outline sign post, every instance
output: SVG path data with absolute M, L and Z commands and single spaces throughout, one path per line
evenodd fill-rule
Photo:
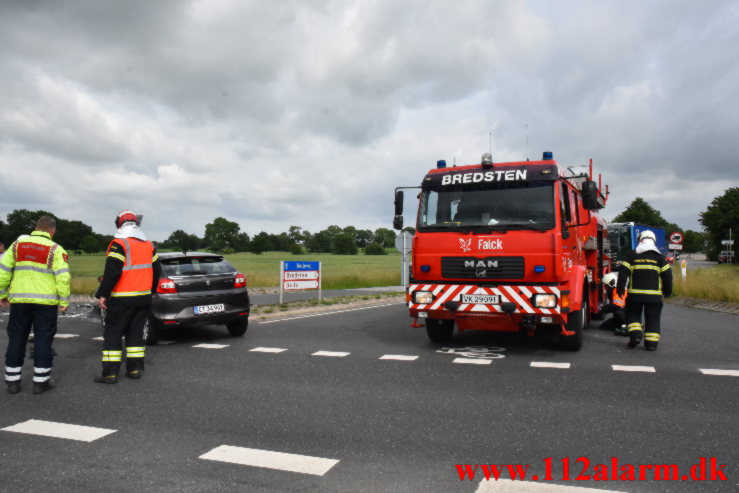
M 397 250 L 401 252 L 401 284 L 403 287 L 407 287 L 409 283 L 409 268 L 410 264 L 409 255 L 412 250 L 412 241 L 413 235 L 407 231 L 402 231 L 395 237 L 395 246 Z
M 318 289 L 318 302 L 321 303 L 321 262 L 311 261 L 280 261 L 280 292 L 279 303 L 283 303 L 283 291 L 309 290 Z

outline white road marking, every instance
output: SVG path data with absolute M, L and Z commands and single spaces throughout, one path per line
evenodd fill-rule
M 92 340 L 99 341 L 104 341 L 104 338 L 101 336 L 97 337 L 92 338 Z
M 275 320 L 261 321 L 257 322 L 260 324 L 267 324 L 300 319 L 343 313 L 351 312 L 376 308 L 391 306 L 405 305 L 405 302 L 399 303 L 396 302 L 394 303 L 379 305 L 375 305 L 364 307 L 342 310 L 332 311 L 313 314 L 293 317 L 279 319 Z
M 408 361 L 412 361 L 416 360 L 420 356 L 400 355 L 384 355 L 379 358 L 381 360 L 389 360 Z
M 704 375 L 725 376 L 735 376 L 739 377 L 739 370 L 733 370 L 711 369 L 699 369 Z
M 520 480 L 501 479 L 497 480 L 482 480 L 475 493 L 537 493 L 541 492 L 552 493 L 623 493 L 618 491 L 612 490 L 598 489 L 538 482 L 533 482 Z
M 216 344 L 200 343 L 202 344 L 195 345 L 192 347 L 197 348 L 218 349 L 229 347 L 229 345 Z
M 251 349 L 250 352 L 254 352 L 275 353 L 280 353 L 288 350 L 287 349 L 281 348 L 257 347 L 257 348 Z
M 530 364 L 531 367 L 544 368 L 552 368 L 569 369 L 571 365 L 570 363 L 546 362 L 540 362 L 532 361 Z
M 612 369 L 615 371 L 632 372 L 650 372 L 654 373 L 656 371 L 654 367 L 648 366 L 639 366 L 617 365 L 612 365 Z
M 489 359 L 482 359 L 462 358 L 455 358 L 452 363 L 463 364 L 489 365 L 493 362 Z
M 79 337 L 79 335 L 78 334 L 58 333 L 55 336 L 55 338 L 66 339 L 74 338 L 75 337 Z
M 171 340 L 161 340 L 156 343 L 159 345 L 167 345 L 175 343 L 175 341 Z
M 340 352 L 322 351 L 318 351 L 314 353 L 311 354 L 314 356 L 336 357 L 345 357 L 349 355 L 351 353 L 347 352 Z
M 84 426 L 38 420 L 28 420 L 28 421 L 1 429 L 5 431 L 21 433 L 67 439 L 87 442 L 91 442 L 117 431 L 116 430 Z
M 320 476 L 325 475 L 339 460 L 293 454 L 224 445 L 222 445 L 198 457 L 201 459 L 225 462 L 243 465 L 273 469 Z

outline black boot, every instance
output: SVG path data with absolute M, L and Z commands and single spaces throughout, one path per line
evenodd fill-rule
M 639 345 L 641 342 L 642 338 L 641 334 L 637 334 L 639 335 L 631 335 L 629 341 L 627 345 L 628 348 L 632 349 Z
M 118 379 L 118 375 L 110 375 L 106 376 L 104 375 L 100 375 L 102 376 L 95 377 L 94 380 L 95 383 L 113 384 L 117 383 Z
M 33 382 L 33 394 L 39 394 L 45 392 L 54 388 L 54 382 L 50 379 L 44 382 Z
M 7 386 L 7 392 L 10 394 L 16 394 L 20 392 L 21 388 L 21 382 L 19 381 L 15 381 L 11 382 L 6 382 Z
M 657 344 L 655 343 L 645 343 L 645 349 L 648 351 L 656 351 L 657 349 Z

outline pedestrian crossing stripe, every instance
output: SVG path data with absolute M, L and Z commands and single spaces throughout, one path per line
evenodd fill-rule
M 9 427 L 2 428 L 2 431 L 44 436 L 87 442 L 91 442 L 98 439 L 118 431 L 117 430 L 62 423 L 32 419 Z
M 324 475 L 339 462 L 339 460 L 263 450 L 225 445 L 221 445 L 199 457 L 200 459 L 225 462 L 249 466 L 280 470 L 298 473 L 320 476 Z

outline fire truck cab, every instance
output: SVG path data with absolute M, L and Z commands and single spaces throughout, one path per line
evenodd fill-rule
M 426 174 L 420 187 L 400 187 L 396 189 L 394 228 L 403 228 L 403 188 L 420 188 L 416 232 L 413 238 L 411 275 L 406 295 L 411 318 L 424 319 L 428 337 L 435 342 L 447 342 L 455 329 L 519 332 L 529 335 L 544 327 L 557 329 L 562 349 L 579 350 L 582 344 L 582 332 L 592 315 L 599 314 L 604 301 L 604 288 L 600 280 L 609 268 L 609 261 L 603 252 L 607 235 L 606 223 L 596 212 L 605 205 L 607 194 L 592 179 L 592 161 L 588 172 L 579 173 L 559 166 L 550 152 L 545 152 L 541 161 L 493 163 L 491 154 L 484 154 L 481 164 L 449 167 L 442 160 Z

